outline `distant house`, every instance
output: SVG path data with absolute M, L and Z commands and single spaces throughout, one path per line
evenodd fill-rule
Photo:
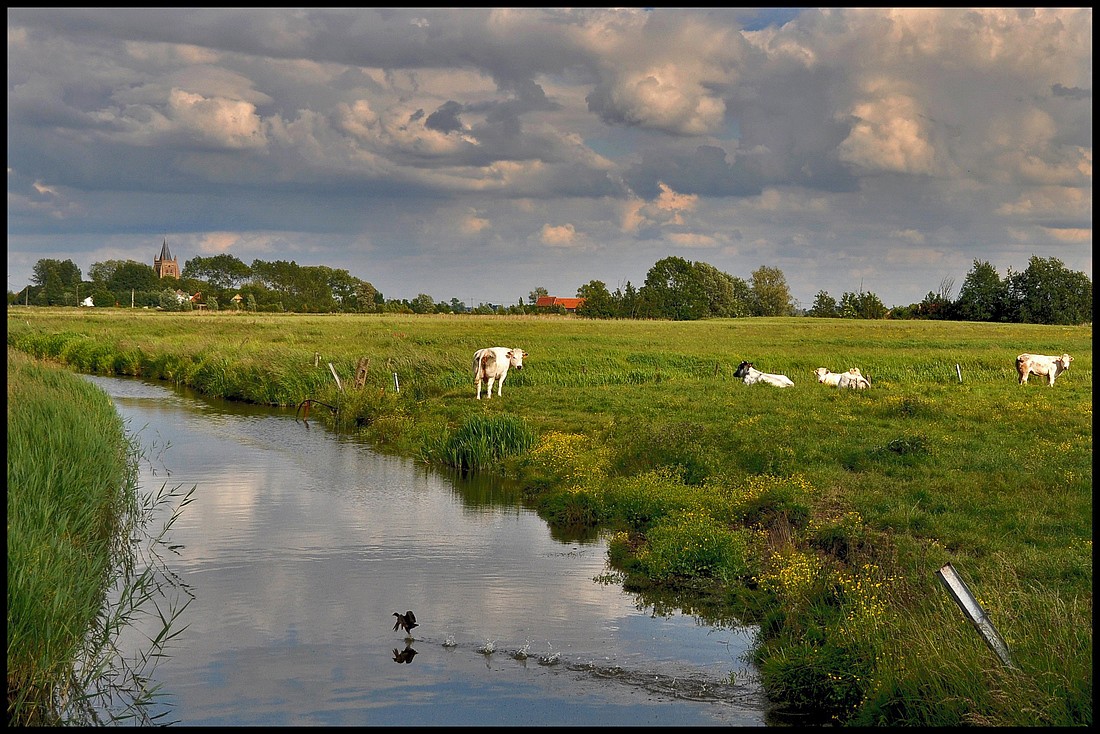
M 190 302 L 193 309 L 201 310 L 206 308 L 206 304 L 203 301 L 201 292 L 196 292 L 195 294 L 191 295 L 181 290 L 177 289 L 175 295 L 179 303 Z
M 540 296 L 534 305 L 539 308 L 547 308 L 556 306 L 560 306 L 567 312 L 571 313 L 575 312 L 577 308 L 585 302 L 586 298 L 566 298 L 551 296 Z
M 93 298 L 90 296 L 83 300 L 80 304 L 80 306 L 89 307 L 94 307 Z

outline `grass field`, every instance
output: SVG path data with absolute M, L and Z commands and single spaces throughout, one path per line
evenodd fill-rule
M 310 398 L 338 408 L 335 427 L 360 431 L 382 447 L 433 462 L 512 474 L 528 487 L 530 500 L 554 526 L 600 527 L 614 532 L 609 554 L 625 585 L 644 593 L 676 593 L 684 605 L 761 625 L 755 658 L 770 696 L 787 710 L 838 723 L 880 725 L 1086 725 L 1092 718 L 1092 328 L 932 321 L 866 321 L 790 318 L 679 322 L 591 321 L 565 317 L 422 316 L 166 313 L 127 310 L 8 308 L 8 346 L 88 372 L 130 375 L 188 385 L 213 396 L 293 407 Z M 967 622 L 934 575 L 948 561 L 963 575 L 1012 651 L 1014 666 L 1004 667 Z M 500 398 L 474 400 L 471 354 L 483 346 L 522 347 L 528 354 L 523 372 L 510 372 Z M 1073 355 L 1074 363 L 1052 389 L 1037 379 L 1018 386 L 1013 361 L 1021 351 Z M 820 365 L 837 372 L 857 365 L 873 384 L 867 391 L 842 391 L 817 384 L 810 373 Z M 741 359 L 794 379 L 795 387 L 746 386 L 731 376 Z M 369 359 L 364 388 L 355 387 L 359 359 Z

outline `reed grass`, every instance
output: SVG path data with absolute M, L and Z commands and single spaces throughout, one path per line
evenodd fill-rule
M 136 718 L 147 723 L 152 719 L 140 715 L 156 691 L 147 685 L 148 659 L 135 666 L 122 659 L 112 645 L 124 623 L 160 600 L 168 575 L 163 567 L 138 563 L 135 544 L 164 496 L 149 501 L 140 496 L 135 480 L 138 452 L 105 392 L 68 371 L 42 364 L 8 348 L 8 391 L 7 664 L 9 725 L 28 726 L 88 724 Z M 174 618 L 166 620 L 146 656 L 159 652 L 171 637 Z
M 904 724 L 1081 725 L 1091 724 L 1092 502 L 1092 327 L 781 318 L 674 322 L 598 322 L 566 317 L 175 314 L 113 310 L 9 308 L 9 346 L 86 371 L 110 368 L 101 346 L 143 377 L 171 380 L 211 394 L 231 384 L 233 398 L 295 405 L 308 398 L 340 406 L 331 423 L 428 462 L 514 475 L 557 533 L 613 530 L 609 554 L 627 587 L 645 593 L 679 589 L 683 608 L 704 605 L 719 617 L 737 616 L 761 628 L 754 655 L 769 694 L 789 712 L 826 723 Z M 1019 658 L 1017 669 L 1004 669 L 945 595 L 933 572 L 951 561 L 986 602 Z M 476 348 L 498 345 L 525 349 L 525 370 L 510 372 L 501 397 L 475 401 L 471 357 Z M 1023 351 L 1073 354 L 1074 364 L 1053 386 L 1016 383 L 1014 356 Z M 837 372 L 857 365 L 873 384 L 868 391 L 842 391 L 817 384 L 810 373 L 820 365 Z M 731 375 L 741 359 L 794 378 L 795 387 L 746 386 Z M 359 357 L 371 358 L 365 389 L 350 389 Z

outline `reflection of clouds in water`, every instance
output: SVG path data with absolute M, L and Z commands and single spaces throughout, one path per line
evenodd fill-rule
M 395 673 L 428 670 L 437 665 L 429 651 L 452 638 L 461 651 L 490 638 L 502 650 L 517 650 L 529 640 L 536 655 L 552 649 L 574 660 L 661 660 L 688 659 L 705 667 L 715 660 L 726 673 L 738 665 L 688 619 L 654 620 L 618 587 L 593 581 L 605 571 L 606 543 L 564 544 L 555 541 L 538 515 L 517 506 L 466 505 L 451 480 L 404 459 L 376 454 L 367 447 L 258 407 L 210 415 L 188 406 L 161 400 L 119 401 L 136 425 L 151 424 L 171 445 L 166 458 L 172 484 L 199 487 L 172 531 L 172 541 L 183 545 L 173 567 L 194 590 L 196 598 L 185 614 L 188 627 L 176 640 L 169 660 L 162 666 L 168 690 L 196 688 L 195 706 L 208 709 L 223 697 L 228 711 L 238 697 L 245 706 L 285 708 L 287 715 L 270 723 L 305 722 L 316 701 L 334 695 L 348 671 L 330 670 L 315 654 L 323 646 L 345 666 L 365 655 L 360 674 L 379 681 L 352 685 L 357 700 L 376 699 Z M 416 609 L 418 657 L 411 665 L 394 666 L 392 649 L 403 644 L 403 632 L 392 632 L 394 610 Z M 295 706 L 296 696 L 307 696 L 308 702 Z M 164 476 L 149 479 L 159 487 Z

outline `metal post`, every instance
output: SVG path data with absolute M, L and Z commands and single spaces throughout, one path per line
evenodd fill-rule
M 332 363 L 329 361 L 328 365 L 333 376 L 337 384 L 340 391 L 343 392 L 343 387 L 341 382 L 338 376 Z
M 395 392 L 399 392 L 400 391 L 397 372 L 393 373 L 395 388 Z
M 992 650 L 998 655 L 1004 665 L 1014 668 L 1007 645 L 992 624 L 981 605 L 965 583 L 949 562 L 937 571 L 937 575 L 955 601 Z

